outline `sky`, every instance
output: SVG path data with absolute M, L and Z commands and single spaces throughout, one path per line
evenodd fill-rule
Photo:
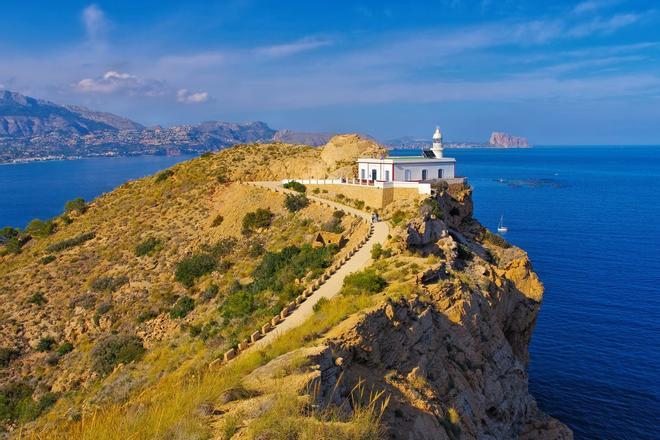
M 535 145 L 607 144 L 660 144 L 660 3 L 650 0 L 525 1 L 521 0 L 351 1 L 165 1 L 34 1 L 5 3 L 0 18 L 0 87 L 63 104 L 76 104 L 125 116 L 147 125 L 170 125 L 213 120 L 238 121 L 263 120 L 273 127 L 307 131 L 368 133 L 382 140 L 408 135 L 429 138 L 437 124 L 449 141 L 485 141 L 493 130 L 528 137 Z

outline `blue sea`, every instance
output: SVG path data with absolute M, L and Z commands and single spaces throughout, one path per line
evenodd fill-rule
M 476 149 L 446 150 L 446 155 L 457 157 L 457 173 L 467 177 L 474 190 L 475 215 L 485 225 L 495 231 L 501 214 L 509 230 L 505 238 L 527 251 L 547 291 L 531 344 L 530 388 L 543 410 L 569 425 L 579 439 L 659 439 L 660 417 L 660 147 L 536 147 L 532 149 Z M 153 173 L 186 157 L 107 158 L 0 166 L 0 225 L 24 226 L 33 217 L 46 218 L 60 213 L 66 200 L 81 196 L 88 199 L 109 190 L 127 180 Z

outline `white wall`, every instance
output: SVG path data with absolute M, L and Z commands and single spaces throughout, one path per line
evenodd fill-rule
M 422 180 L 422 170 L 427 169 L 427 180 L 438 179 L 438 169 L 443 169 L 442 178 L 455 178 L 455 164 L 450 162 L 450 163 L 435 164 L 407 163 L 403 163 L 395 164 L 394 168 L 394 178 L 398 181 L 406 180 L 405 170 L 410 170 L 411 175 L 409 180 L 414 181 Z
M 376 173 L 376 180 L 383 180 L 392 181 L 392 164 L 366 163 L 359 163 L 359 169 L 357 179 L 363 179 L 372 180 L 372 173 L 375 169 Z

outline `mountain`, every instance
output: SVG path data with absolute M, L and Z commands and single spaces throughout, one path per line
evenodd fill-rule
M 58 105 L 48 101 L 32 98 L 13 92 L 2 90 L 0 94 L 0 136 L 22 137 L 39 136 L 54 133 L 62 135 L 84 135 L 103 130 L 138 130 L 144 128 L 140 125 L 127 119 L 112 114 L 92 111 L 83 107 Z
M 493 132 L 490 137 L 489 142 L 490 145 L 495 147 L 510 148 L 526 148 L 530 147 L 529 143 L 527 138 L 515 136 L 502 132 Z
M 484 228 L 473 216 L 472 190 L 464 184 L 436 185 L 434 194 L 396 199 L 379 212 L 389 233 L 364 242 L 371 225 L 356 213 L 378 189 L 348 185 L 307 185 L 307 203 L 299 197 L 248 183 L 254 181 L 347 176 L 358 157 L 383 154 L 380 145 L 355 135 L 334 137 L 324 148 L 279 143 L 245 144 L 183 162 L 155 175 L 129 182 L 87 204 L 80 201 L 67 204 L 66 212 L 46 222 L 33 222 L 24 232 L 6 228 L 0 231 L 0 429 L 24 438 L 193 438 L 246 439 L 255 438 L 372 439 L 376 438 L 570 440 L 571 430 L 540 410 L 528 388 L 528 349 L 544 290 L 525 252 Z M 312 316 L 268 346 L 243 353 L 224 365 L 217 359 L 256 336 L 273 318 L 307 308 Z M 296 308 L 302 293 L 319 284 L 345 260 L 345 269 L 366 253 L 366 259 L 342 282 L 324 284 L 338 295 Z M 314 247 L 316 236 L 327 230 L 343 231 L 344 247 Z

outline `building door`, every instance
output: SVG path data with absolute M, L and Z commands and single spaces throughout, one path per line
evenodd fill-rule
M 366 179 L 366 171 L 365 169 L 361 169 L 361 179 L 364 180 Z
M 390 181 L 390 172 L 389 170 L 385 170 L 385 179 L 383 180 L 387 181 Z
M 372 169 L 371 172 L 371 180 L 377 180 L 377 171 L 376 169 Z
M 422 176 L 421 180 L 423 181 L 427 180 L 428 176 L 427 174 L 427 170 L 425 169 L 423 169 L 422 172 Z
M 412 180 L 411 171 L 412 170 L 406 169 L 404 173 L 404 180 L 407 181 L 408 181 Z
M 437 177 L 440 179 L 444 178 L 443 177 L 443 169 L 438 169 Z

